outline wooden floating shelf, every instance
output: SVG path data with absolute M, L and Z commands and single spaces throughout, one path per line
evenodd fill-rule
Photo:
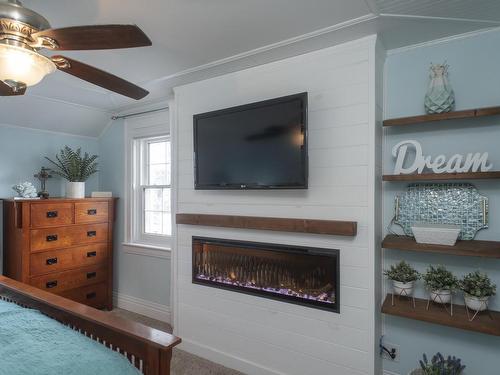
M 386 249 L 390 249 L 411 251 L 429 253 L 439 253 L 451 255 L 480 257 L 491 258 L 500 258 L 500 242 L 494 241 L 487 241 L 471 240 L 457 241 L 456 246 L 451 246 L 428 244 L 419 244 L 411 237 L 407 236 L 387 235 L 382 242 L 382 247 Z
M 500 171 L 494 171 L 490 172 L 478 172 L 456 173 L 435 173 L 413 174 L 387 175 L 383 175 L 383 181 L 426 181 L 449 180 L 463 180 L 486 179 L 500 179 Z
M 446 113 L 436 114 L 420 115 L 416 116 L 406 117 L 384 120 L 383 125 L 387 127 L 394 126 L 400 126 L 416 124 L 421 123 L 441 121 L 451 120 L 456 119 L 463 119 L 483 117 L 487 116 L 500 115 L 500 107 L 487 107 L 489 108 L 472 109 L 468 110 L 456 111 Z
M 242 216 L 216 215 L 198 214 L 181 214 L 176 215 L 177 224 L 208 226 L 249 229 L 304 233 L 332 235 L 353 236 L 357 235 L 357 222 L 347 221 L 313 220 L 309 219 L 298 219 L 278 218 L 264 217 Z
M 490 335 L 500 336 L 500 312 L 494 311 L 490 311 L 491 317 L 485 312 L 479 313 L 473 321 L 469 321 L 464 305 L 454 305 L 453 316 L 450 316 L 443 307 L 437 304 L 431 304 L 429 310 L 426 309 L 427 304 L 427 300 L 415 298 L 416 305 L 415 309 L 408 298 L 395 298 L 395 307 L 391 303 L 391 296 L 389 293 L 384 302 L 382 308 L 382 312 L 386 314 L 416 320 L 471 331 L 478 332 Z

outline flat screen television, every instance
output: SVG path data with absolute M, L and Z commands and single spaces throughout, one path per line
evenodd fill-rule
M 307 92 L 221 110 L 194 115 L 195 189 L 200 190 L 235 189 L 307 189 L 308 183 L 307 126 Z

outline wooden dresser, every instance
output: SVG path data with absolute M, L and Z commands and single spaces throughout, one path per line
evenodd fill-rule
M 4 222 L 4 274 L 11 278 L 36 287 L 97 308 L 112 309 L 113 233 L 115 198 L 57 199 L 42 200 L 3 200 Z

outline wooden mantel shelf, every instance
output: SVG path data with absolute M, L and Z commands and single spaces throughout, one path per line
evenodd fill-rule
M 412 251 L 430 253 L 438 253 L 461 256 L 467 256 L 491 258 L 500 258 L 500 242 L 494 241 L 467 240 L 461 241 L 457 241 L 456 245 L 451 246 L 428 244 L 419 244 L 413 238 L 408 236 L 389 235 L 384 238 L 381 246 L 386 249 L 391 249 L 407 251 Z
M 496 107 L 492 107 L 475 109 L 456 111 L 438 114 L 430 114 L 406 117 L 390 119 L 384 120 L 383 125 L 387 127 L 392 126 L 400 126 L 407 125 L 430 122 L 443 121 L 457 119 L 462 119 L 483 117 L 487 116 L 500 115 L 500 106 Z
M 395 296 L 395 307 L 391 303 L 391 296 L 389 293 L 384 302 L 381 310 L 385 314 L 442 325 L 470 331 L 478 332 L 496 336 L 500 336 L 500 312 L 494 311 L 490 311 L 491 317 L 486 313 L 481 313 L 471 322 L 468 318 L 466 311 L 465 306 L 461 305 L 454 305 L 454 315 L 450 316 L 441 305 L 432 304 L 429 310 L 426 309 L 427 304 L 427 300 L 416 298 L 416 307 L 414 308 L 408 299 L 404 298 L 399 299 Z
M 476 172 L 454 173 L 434 173 L 412 174 L 387 175 L 383 175 L 383 181 L 426 181 L 449 180 L 461 180 L 500 179 L 500 171 L 492 171 L 490 172 Z
M 239 216 L 199 214 L 190 214 L 178 213 L 176 217 L 177 224 L 208 226 L 234 228 L 264 230 L 316 234 L 350 236 L 355 236 L 357 233 L 357 222 L 349 221 L 341 221 L 302 219 L 277 218 L 267 217 Z

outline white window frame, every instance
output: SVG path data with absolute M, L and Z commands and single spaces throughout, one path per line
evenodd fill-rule
M 149 180 L 148 170 L 149 162 L 149 155 L 148 148 L 149 144 L 157 142 L 162 142 L 166 141 L 171 143 L 170 136 L 153 136 L 155 137 L 138 138 L 134 139 L 135 170 L 134 181 L 134 190 L 133 199 L 136 206 L 135 214 L 132 218 L 133 222 L 134 238 L 134 242 L 152 245 L 160 245 L 165 244 L 165 241 L 170 239 L 172 235 L 164 235 L 145 233 L 145 190 L 148 188 L 162 189 L 167 188 L 172 192 L 172 185 L 150 185 L 145 183 Z
M 172 243 L 173 236 L 156 235 L 141 233 L 144 226 L 144 196 L 139 189 L 143 188 L 142 182 L 144 177 L 138 174 L 143 170 L 141 165 L 141 161 L 145 156 L 140 154 L 146 152 L 143 147 L 138 146 L 145 140 L 154 138 L 163 139 L 168 139 L 171 143 L 171 153 L 172 151 L 172 140 L 170 139 L 169 120 L 169 112 L 165 111 L 125 121 L 126 170 L 125 177 L 125 232 L 124 245 L 170 251 Z M 171 176 L 171 202 L 170 206 L 171 210 L 171 220 L 172 226 L 174 226 L 173 213 L 173 197 L 172 174 Z M 154 187 L 160 188 L 164 185 L 159 185 Z M 173 173 L 171 165 L 171 174 Z

